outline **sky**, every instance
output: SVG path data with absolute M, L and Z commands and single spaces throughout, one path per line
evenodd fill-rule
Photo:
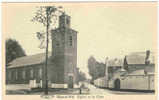
M 13 4 L 7 3 L 2 5 L 2 12 L 3 24 L 2 28 L 3 32 L 3 37 L 16 39 L 19 43 L 24 49 L 27 55 L 31 55 L 39 53 L 45 52 L 45 49 L 38 48 L 40 42 L 37 38 L 35 33 L 46 29 L 39 23 L 35 23 L 31 22 L 32 17 L 34 16 L 38 6 L 43 5 L 48 5 L 63 6 L 64 10 L 71 18 L 71 28 L 78 31 L 77 46 L 77 67 L 79 67 L 81 71 L 86 72 L 88 77 L 87 61 L 90 56 L 94 56 L 97 61 L 105 63 L 105 57 L 112 58 L 117 58 L 122 57 L 132 52 L 139 52 L 149 50 L 153 51 L 156 50 L 157 20 L 157 7 L 155 2 L 113 2 L 97 3 L 58 3 L 57 4 L 49 3 L 44 4 L 42 3 L 22 3 L 24 4 L 16 3 L 11 3 Z M 51 43 L 50 45 L 50 51 L 51 49 Z

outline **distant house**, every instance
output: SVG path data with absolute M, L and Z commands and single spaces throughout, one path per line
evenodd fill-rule
M 76 74 L 78 69 L 77 68 L 77 32 L 69 27 L 71 26 L 70 21 L 70 16 L 69 16 L 64 13 L 63 14 L 59 16 L 59 26 L 57 29 L 51 30 L 52 38 L 52 51 L 49 55 L 47 72 L 48 80 L 49 85 L 54 88 L 65 88 L 65 87 L 69 88 L 73 88 L 73 87 L 76 82 L 77 74 Z M 46 84 L 44 80 L 45 78 L 44 68 L 45 60 L 45 53 L 41 53 L 43 54 L 38 54 L 29 56 L 21 57 L 14 60 L 7 66 L 6 73 L 6 80 L 7 84 L 27 84 L 32 80 L 37 83 L 42 82 L 43 86 Z
M 138 52 L 132 53 L 126 56 L 125 55 L 124 62 L 124 66 L 123 66 L 125 70 L 130 71 L 130 72 L 133 71 L 141 69 L 145 69 L 147 67 L 151 67 L 153 70 L 154 64 L 155 66 L 155 61 L 154 54 L 152 52 L 148 51 L 144 52 Z
M 122 89 L 127 89 L 144 90 L 154 90 L 154 80 L 155 72 L 154 74 L 155 68 L 154 56 L 152 52 L 150 55 L 150 51 L 148 51 L 144 52 L 132 53 L 124 57 L 123 67 L 119 70 L 116 71 L 111 78 L 108 83 L 109 88 Z

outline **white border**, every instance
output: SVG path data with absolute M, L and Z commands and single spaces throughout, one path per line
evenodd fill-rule
M 157 73 L 158 71 L 157 76 L 157 83 L 158 81 L 157 86 L 157 90 L 158 88 L 157 92 L 159 92 L 159 73 L 158 75 L 159 71 L 159 66 L 158 68 L 159 64 L 159 52 L 158 54 L 159 50 L 159 29 L 158 24 L 159 26 L 159 19 L 158 21 L 159 17 L 157 20 L 157 52 L 158 50 L 157 55 L 158 53 L 157 58 L 157 68 L 158 66 L 157 70 L 158 69 Z M 159 1 L 158 3 L 157 12 L 157 16 L 159 16 Z M 157 100 L 159 100 L 159 95 L 157 95 Z
M 2 7 L 0 7 L 0 22 L 1 22 L 0 25 L 0 100 L 2 100 Z M 0 2 L 0 6 L 2 5 Z
M 159 1 L 157 0 L 2 0 L 2 2 L 102 2 L 106 1 L 110 2 L 114 1 L 112 2 L 117 1 L 121 1 L 119 2 L 125 1 L 127 2 L 136 1 L 134 2 L 138 1 L 136 2 L 140 1 L 138 2 L 143 1 Z
M 135 1 L 140 1 L 138 2 L 143 1 L 157 1 L 159 0 L 22 0 L 24 1 L 20 0 L 2 0 L 1 2 L 95 2 L 99 1 L 97 2 L 110 1 L 108 2 L 115 1 L 120 1 L 120 2 L 124 1 L 128 2 Z M 0 23 L 1 21 L 0 26 L 0 100 L 2 100 L 2 11 L 1 7 L 0 8 Z M 158 81 L 158 93 L 159 91 L 159 74 L 157 75 L 158 77 L 157 76 Z M 157 42 L 158 43 L 157 46 L 158 46 L 157 49 L 159 51 L 159 38 Z M 158 34 L 157 35 L 158 39 L 159 37 L 159 28 L 157 31 Z M 159 67 L 159 53 L 158 54 L 158 65 Z M 157 10 L 158 15 L 159 17 L 159 6 L 158 5 L 158 12 Z M 157 25 L 157 27 L 159 23 L 159 19 Z M 3 6 L 2 5 L 0 2 L 0 6 Z M 159 72 L 159 68 L 158 67 L 158 72 Z M 159 98 L 157 98 L 158 100 L 159 100 Z M 158 3 L 158 4 L 159 5 L 159 1 Z

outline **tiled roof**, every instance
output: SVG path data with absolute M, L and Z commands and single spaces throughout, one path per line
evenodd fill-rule
M 6 68 L 10 68 L 21 67 L 31 65 L 43 63 L 45 60 L 45 53 L 41 53 L 39 54 L 33 55 L 21 57 L 17 58 L 11 62 L 10 62 L 8 67 Z M 50 51 L 48 54 L 48 57 L 52 56 L 51 55 Z
M 127 63 L 130 64 L 145 64 L 146 52 L 135 52 L 137 53 L 133 53 L 131 54 L 126 56 Z M 149 59 L 151 64 L 154 64 L 154 57 L 153 53 L 150 53 L 150 55 Z

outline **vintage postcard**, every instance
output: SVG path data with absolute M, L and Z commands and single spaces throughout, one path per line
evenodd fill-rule
M 143 100 L 157 100 L 157 52 L 157 2 L 62 2 L 46 3 L 2 3 L 2 15 L 3 57 L 3 100 L 32 100 L 34 99 L 39 100 L 43 99 L 58 100 L 69 100 L 73 99 L 78 100 Z

